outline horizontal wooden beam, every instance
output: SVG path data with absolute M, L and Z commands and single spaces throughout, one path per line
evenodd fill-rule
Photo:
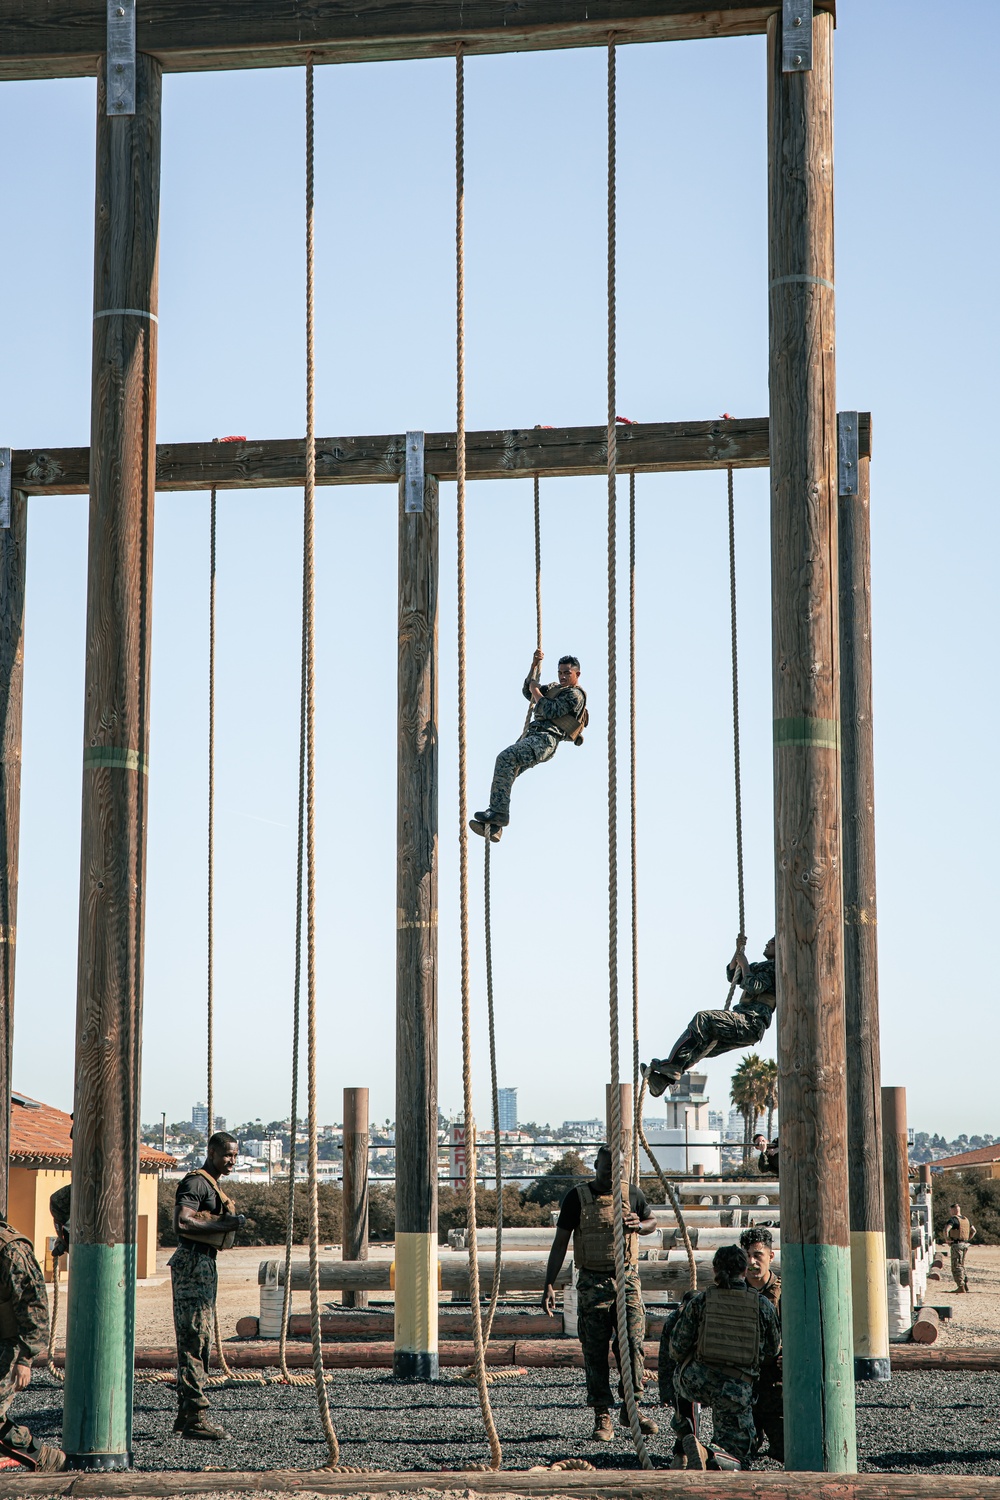
M 734 419 L 703 422 L 643 423 L 618 428 L 618 464 L 621 472 L 647 473 L 766 467 L 769 462 L 768 418 Z M 157 445 L 156 487 L 158 492 L 301 487 L 304 481 L 304 440 L 249 440 Z M 606 472 L 606 427 L 540 428 L 467 433 L 467 472 L 470 480 L 599 475 Z M 404 434 L 370 437 L 322 438 L 316 441 L 316 482 L 322 485 L 395 484 L 404 469 Z M 12 455 L 13 485 L 31 494 L 86 494 L 89 483 L 89 448 L 84 448 L 15 450 Z M 425 435 L 425 471 L 445 481 L 455 479 L 455 437 L 452 432 Z M 861 455 L 870 455 L 870 414 L 859 415 Z
M 164 71 L 181 72 L 303 65 L 311 54 L 317 64 L 451 56 L 460 37 L 468 54 L 542 50 L 605 44 L 611 28 L 620 43 L 742 36 L 765 32 L 768 16 L 780 9 L 780 0 L 729 0 L 711 7 L 688 0 L 255 0 L 251 6 L 240 0 L 143 0 L 137 8 L 137 47 L 157 58 Z M 0 80 L 94 75 L 106 42 L 106 0 L 0 0 Z M 818 0 L 820 8 L 833 10 L 835 0 Z

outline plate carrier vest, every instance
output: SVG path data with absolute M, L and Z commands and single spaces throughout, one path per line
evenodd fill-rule
M 956 1223 L 951 1225 L 948 1230 L 948 1243 L 955 1243 L 968 1242 L 971 1234 L 971 1221 L 964 1216 L 959 1216 Z
M 602 1273 L 615 1272 L 614 1247 L 614 1207 L 612 1195 L 596 1196 L 589 1184 L 580 1184 L 577 1189 L 581 1204 L 580 1226 L 574 1231 L 573 1243 L 575 1269 Z M 636 1266 L 638 1262 L 638 1235 L 634 1232 L 625 1234 L 625 1261 L 627 1266 Z M 623 1205 L 627 1205 L 627 1199 L 623 1191 Z
M 236 1230 L 186 1236 L 183 1237 L 195 1243 L 208 1245 L 221 1250 L 232 1248 L 235 1243 Z M 225 1194 L 214 1177 L 206 1169 L 199 1168 L 188 1174 L 201 1176 L 207 1180 L 217 1193 L 223 1205 L 223 1212 L 234 1216 L 237 1211 L 234 1201 Z M 174 1215 L 174 1227 L 179 1237 L 178 1221 L 179 1211 L 175 1204 Z
M 546 726 L 552 726 L 559 730 L 563 738 L 568 739 L 578 745 L 583 743 L 582 731 L 589 725 L 589 713 L 586 706 L 586 692 L 578 686 L 577 690 L 583 695 L 583 706 L 579 714 L 564 714 L 555 719 L 545 721 Z M 551 685 L 544 690 L 543 696 L 550 700 L 555 699 L 564 690 L 558 682 Z
M 18 1340 L 20 1336 L 20 1328 L 14 1310 L 13 1302 L 10 1297 L 0 1294 L 0 1342 L 10 1343 Z M 18 1243 L 26 1244 L 33 1255 L 33 1248 L 31 1241 L 7 1224 L 0 1221 L 0 1246 L 4 1247 Z
M 699 1331 L 695 1357 L 701 1363 L 719 1370 L 730 1377 L 750 1381 L 759 1364 L 760 1330 L 759 1312 L 760 1294 L 754 1289 L 709 1287 L 705 1294 L 705 1308 Z

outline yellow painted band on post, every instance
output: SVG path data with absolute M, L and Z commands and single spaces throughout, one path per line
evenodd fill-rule
M 889 1336 L 885 1257 L 885 1237 L 882 1231 L 852 1231 L 850 1235 L 855 1356 L 863 1358 L 889 1358 Z
M 396 1349 L 410 1353 L 436 1353 L 438 1346 L 438 1290 L 440 1283 L 437 1237 L 429 1233 L 397 1233 L 395 1245 L 396 1253 L 390 1276 L 390 1283 L 395 1292 L 394 1344 Z

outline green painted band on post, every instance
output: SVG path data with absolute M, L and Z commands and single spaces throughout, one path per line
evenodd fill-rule
M 136 749 L 107 746 L 85 747 L 84 754 L 84 769 L 116 768 L 134 771 L 140 768 L 140 754 Z M 141 757 L 141 769 L 144 775 L 149 775 L 148 757 Z
M 67 1317 L 72 1333 L 67 1345 L 64 1394 L 63 1445 L 68 1454 L 78 1458 L 127 1456 L 130 1422 L 129 1397 L 131 1382 L 129 1371 L 134 1359 L 134 1320 L 129 1314 L 129 1299 L 135 1299 L 135 1284 L 128 1274 L 129 1258 L 124 1244 L 103 1245 L 76 1242 L 72 1249 L 72 1274 L 69 1280 Z
M 857 1464 L 851 1269 L 851 1254 L 847 1246 L 793 1244 L 783 1240 L 781 1250 L 781 1297 L 785 1442 L 785 1468 L 794 1471 L 856 1473 Z
M 773 727 L 774 745 L 811 746 L 840 751 L 840 725 L 838 720 L 807 717 L 789 717 L 774 720 Z

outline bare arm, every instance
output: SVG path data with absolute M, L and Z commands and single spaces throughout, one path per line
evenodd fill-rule
M 245 1216 L 240 1214 L 227 1214 L 215 1215 L 205 1210 L 197 1210 L 187 1204 L 182 1204 L 178 1209 L 177 1228 L 179 1233 L 192 1238 L 199 1238 L 205 1235 L 241 1229 L 245 1222 Z
M 555 1311 L 555 1282 L 562 1268 L 570 1239 L 570 1230 L 557 1228 L 547 1262 L 544 1287 L 541 1302 L 543 1308 L 549 1316 L 553 1316 Z

